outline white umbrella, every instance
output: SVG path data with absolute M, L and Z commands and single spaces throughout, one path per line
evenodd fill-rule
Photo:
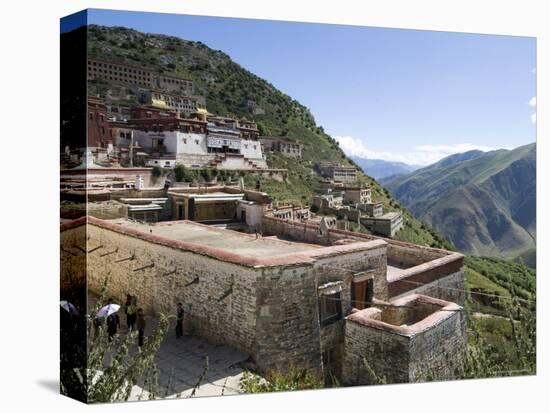
M 71 303 L 65 300 L 61 300 L 60 303 L 61 308 L 70 313 L 76 315 L 80 314 L 79 313 L 76 307 Z
M 107 317 L 112 314 L 116 312 L 120 309 L 120 305 L 116 304 L 109 304 L 103 307 L 97 312 L 96 317 Z

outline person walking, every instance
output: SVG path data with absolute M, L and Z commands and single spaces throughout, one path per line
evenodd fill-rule
M 178 339 L 182 337 L 183 335 L 183 329 L 184 311 L 183 306 L 181 302 L 180 301 L 177 305 L 177 310 L 176 329 L 176 338 Z
M 129 312 L 128 312 L 132 302 L 132 298 L 131 294 L 127 293 L 126 298 L 126 300 L 124 306 L 124 310 L 126 317 L 126 322 L 128 330 L 130 330 L 130 323 Z
M 117 312 L 110 314 L 107 318 L 107 327 L 108 337 L 109 341 L 112 341 L 113 336 L 117 333 L 120 322 L 119 317 Z
M 127 308 L 126 313 L 127 311 L 127 323 L 128 329 L 129 331 L 134 330 L 136 321 L 137 305 L 137 297 L 133 296 L 131 296 L 130 303 Z
M 142 307 L 137 310 L 136 317 L 136 324 L 138 331 L 138 345 L 141 349 L 144 343 L 144 336 L 146 324 L 146 322 Z

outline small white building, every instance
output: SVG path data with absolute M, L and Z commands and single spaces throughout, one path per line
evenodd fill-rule
M 152 131 L 147 132 L 139 130 L 134 132 L 134 142 L 151 154 L 147 166 L 167 166 L 172 167 L 179 163 L 191 168 L 212 167 L 219 169 L 231 169 L 235 170 L 244 169 L 263 169 L 267 168 L 259 140 L 241 139 L 237 134 L 203 133 L 188 133 L 175 130 L 162 132 Z M 167 159 L 170 155 L 174 159 Z

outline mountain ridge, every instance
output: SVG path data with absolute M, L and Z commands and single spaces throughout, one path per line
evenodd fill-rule
M 393 161 L 388 161 L 380 159 L 376 159 L 364 158 L 356 156 L 350 156 L 351 159 L 368 175 L 378 180 L 394 176 L 407 174 L 423 167 L 422 166 L 416 165 L 412 165 L 401 162 Z
M 440 232 L 462 252 L 478 255 L 504 255 L 508 257 L 514 257 L 534 247 L 536 232 L 535 212 L 536 182 L 536 144 L 532 143 L 510 150 L 504 149 L 480 153 L 476 151 L 453 155 L 425 168 L 420 169 L 408 175 L 381 181 L 395 197 L 406 205 L 417 218 L 424 220 Z

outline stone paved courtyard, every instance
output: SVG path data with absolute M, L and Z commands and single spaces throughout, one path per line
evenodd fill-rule
M 155 360 L 156 365 L 159 372 L 159 388 L 161 395 L 167 398 L 177 398 L 215 396 L 242 393 L 239 383 L 243 373 L 243 369 L 235 365 L 249 358 L 246 354 L 226 346 L 222 346 L 209 343 L 200 337 L 186 336 L 176 340 L 173 327 L 171 327 L 162 343 Z M 148 392 L 139 386 L 134 386 L 130 400 L 148 400 Z M 208 367 L 205 372 L 206 361 L 208 357 Z M 195 393 L 192 397 L 193 387 L 196 387 Z M 204 377 L 196 388 L 203 373 Z M 151 326 L 146 333 L 150 332 L 153 326 Z M 149 320 L 148 325 L 154 324 Z
M 159 397 L 170 398 L 204 397 L 208 396 L 231 395 L 242 393 L 240 383 L 244 370 L 237 365 L 248 359 L 248 355 L 230 347 L 226 346 L 213 344 L 202 338 L 188 335 L 179 339 L 175 338 L 175 322 L 172 321 L 155 358 L 155 363 L 159 373 L 158 381 Z M 149 400 L 149 394 L 144 383 L 134 386 L 129 400 Z M 145 337 L 151 336 L 157 321 L 147 316 L 146 332 Z M 119 334 L 127 334 L 126 319 L 121 310 Z M 88 304 L 92 309 L 98 295 L 90 294 Z M 206 361 L 208 357 L 208 367 L 205 372 Z M 136 346 L 131 351 L 137 350 L 137 341 Z M 191 395 L 195 387 L 195 394 Z M 200 379 L 204 372 L 204 378 Z

